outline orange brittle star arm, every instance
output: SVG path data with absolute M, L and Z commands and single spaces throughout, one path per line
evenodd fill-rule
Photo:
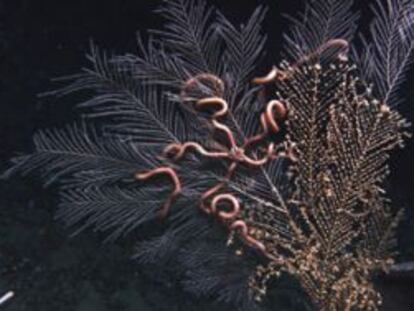
M 169 196 L 160 210 L 158 214 L 160 218 L 164 218 L 168 213 L 171 205 L 178 195 L 182 192 L 182 188 L 180 180 L 176 172 L 173 168 L 169 167 L 160 167 L 154 169 L 147 172 L 139 173 L 141 172 L 135 174 L 135 177 L 137 180 L 144 181 L 160 175 L 167 175 L 172 181 L 174 186 L 174 190 Z
M 228 152 L 214 152 L 208 151 L 202 146 L 198 143 L 194 142 L 187 142 L 183 144 L 177 143 L 173 143 L 167 146 L 164 150 L 164 155 L 168 155 L 172 153 L 174 153 L 174 159 L 177 160 L 181 159 L 183 157 L 187 150 L 192 149 L 196 151 L 200 154 L 206 157 L 215 158 L 228 158 Z
M 318 52 L 321 53 L 332 47 L 337 47 L 341 50 L 338 54 L 338 59 L 342 61 L 346 61 L 348 60 L 348 56 L 347 55 L 349 51 L 349 43 L 347 40 L 338 38 L 339 39 L 332 39 L 328 41 L 318 49 Z
M 214 197 L 211 204 L 211 211 L 215 214 L 222 220 L 230 220 L 235 218 L 239 215 L 240 211 L 240 204 L 236 197 L 229 193 L 225 193 L 227 194 L 220 194 Z M 229 211 L 218 211 L 218 214 L 217 212 L 218 208 L 219 203 L 223 201 L 228 201 L 231 205 L 231 210 Z
M 259 250 L 263 253 L 266 253 L 266 248 L 264 244 L 251 236 L 248 232 L 248 227 L 245 221 L 241 220 L 236 220 L 238 221 L 233 222 L 230 227 L 231 230 L 237 230 L 240 234 L 246 243 L 253 247 L 254 247 Z
M 224 178 L 225 180 L 218 183 L 204 192 L 201 197 L 200 209 L 206 213 L 206 214 L 210 214 L 212 213 L 211 206 L 206 206 L 205 201 L 225 186 L 227 181 L 230 180 L 234 173 L 237 167 L 237 162 L 232 162 L 230 165 Z
M 313 52 L 304 56 L 295 63 L 291 68 L 296 68 L 316 56 L 322 53 L 330 48 L 337 47 L 341 51 L 337 54 L 339 60 L 343 61 L 347 61 L 348 57 L 347 55 L 349 51 L 349 42 L 344 39 L 339 38 L 335 39 L 332 39 L 326 42 Z M 282 81 L 289 77 L 289 73 L 285 71 L 279 69 L 275 66 L 273 66 L 269 73 L 265 76 L 252 79 L 253 84 L 262 85 L 268 84 L 278 80 Z
M 275 66 L 273 66 L 271 70 L 266 76 L 262 77 L 258 77 L 253 79 L 253 84 L 256 84 L 261 85 L 270 83 L 276 80 L 284 80 L 287 76 L 287 74 L 283 71 L 279 69 Z
M 224 93 L 224 89 L 225 87 L 223 82 L 220 78 L 213 74 L 206 73 L 202 73 L 188 79 L 184 84 L 182 88 L 181 94 L 181 98 L 185 101 L 190 100 L 194 100 L 194 98 L 188 97 L 188 94 L 191 93 L 191 89 L 199 89 L 201 84 L 202 85 L 208 82 L 213 85 L 213 91 L 215 96 L 222 96 Z
M 337 54 L 338 59 L 341 61 L 347 61 L 348 59 L 347 55 L 349 51 L 349 43 L 347 40 L 338 38 L 336 39 L 332 39 L 323 44 L 313 52 L 309 54 L 302 57 L 293 67 L 297 67 L 303 64 L 313 58 L 328 50 L 330 48 L 337 48 L 340 50 Z
M 210 97 L 201 99 L 196 103 L 196 107 L 201 108 L 206 108 L 213 106 L 218 106 L 222 107 L 218 111 L 213 114 L 212 119 L 213 126 L 217 129 L 225 133 L 231 148 L 236 147 L 236 141 L 232 132 L 229 127 L 218 121 L 217 119 L 224 116 L 228 113 L 229 107 L 228 109 L 228 104 L 223 98 L 217 97 Z
M 252 137 L 247 138 L 244 144 L 243 143 L 243 148 L 246 149 L 251 145 L 255 143 L 257 143 L 265 139 L 267 136 L 269 132 L 269 131 L 265 114 L 263 112 L 260 116 L 260 122 L 263 129 L 263 132 Z
M 248 231 L 249 231 L 248 227 L 245 221 L 241 220 L 236 220 L 238 221 L 233 222 L 230 227 L 231 230 L 237 230 L 240 234 L 244 241 L 250 246 L 255 248 L 260 251 L 263 255 L 275 263 L 281 264 L 285 263 L 285 261 L 282 256 L 277 257 L 268 252 L 265 245 L 261 242 L 250 235 Z
M 287 110 L 284 104 L 280 101 L 276 100 L 271 100 L 266 106 L 265 112 L 260 115 L 260 122 L 263 129 L 262 133 L 256 135 L 247 139 L 243 146 L 245 149 L 252 144 L 259 142 L 265 139 L 269 133 L 269 126 L 273 133 L 279 132 L 280 128 L 276 120 L 281 120 L 285 119 L 287 114 Z
M 287 110 L 284 104 L 280 101 L 276 100 L 271 100 L 266 106 L 265 112 L 262 113 L 260 118 L 263 131 L 262 133 L 247 139 L 243 147 L 243 149 L 254 143 L 256 143 L 266 138 L 269 133 L 269 127 L 273 133 L 277 133 L 281 130 L 276 120 L 281 120 L 285 119 L 287 114 Z M 244 160 L 247 164 L 258 167 L 263 165 L 267 163 L 274 155 L 274 151 L 275 147 L 273 143 L 270 143 L 268 146 L 266 155 L 261 159 L 253 159 L 245 155 Z
M 285 119 L 287 114 L 287 110 L 285 106 L 281 101 L 277 100 L 271 100 L 267 105 L 265 111 L 265 116 L 266 122 L 270 128 L 274 133 L 280 132 L 280 128 L 278 124 L 277 125 L 277 120 L 281 120 Z
M 255 167 L 259 167 L 265 165 L 269 160 L 273 158 L 275 148 L 274 143 L 270 143 L 268 146 L 266 154 L 260 159 L 255 159 L 250 157 L 246 155 L 243 156 L 243 162 L 251 166 Z

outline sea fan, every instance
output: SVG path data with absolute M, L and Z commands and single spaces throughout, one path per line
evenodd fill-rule
M 310 0 L 301 19 L 290 18 L 293 24 L 285 39 L 284 60 L 264 77 L 257 77 L 256 69 L 265 50 L 266 37 L 262 34 L 261 26 L 266 10 L 259 6 L 244 25 L 237 27 L 203 1 L 167 0 L 158 12 L 167 21 L 164 30 L 150 31 L 147 44 L 139 37 L 137 55 L 108 56 L 92 44 L 89 56 L 91 67 L 79 74 L 62 79 L 69 84 L 53 94 L 59 96 L 80 92 L 90 97 L 78 104 L 83 122 L 62 129 L 40 131 L 35 137 L 35 153 L 15 159 L 16 164 L 4 174 L 35 174 L 42 177 L 46 185 L 54 183 L 61 187 L 59 217 L 79 231 L 90 227 L 107 232 L 112 240 L 133 232 L 139 232 L 134 259 L 142 264 L 154 266 L 155 271 L 176 277 L 185 289 L 196 295 L 209 295 L 245 310 L 253 310 L 268 292 L 268 281 L 287 274 L 296 279 L 315 307 L 321 310 L 376 310 L 382 302 L 370 280 L 375 272 L 387 270 L 392 263 L 394 229 L 401 217 L 401 212 L 392 210 L 381 186 L 388 171 L 386 164 L 391 149 L 402 145 L 408 124 L 395 109 L 397 90 L 412 59 L 412 45 L 414 34 L 410 20 L 414 6 L 405 0 L 389 0 L 386 7 L 378 0 L 370 36 L 362 35 L 362 49 L 350 45 L 357 28 L 358 14 L 351 11 L 353 1 Z

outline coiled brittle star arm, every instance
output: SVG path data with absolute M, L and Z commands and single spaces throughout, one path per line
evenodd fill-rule
M 196 108 L 206 108 L 218 106 L 220 109 L 213 113 L 212 118 L 212 122 L 215 128 L 225 133 L 231 148 L 226 154 L 222 152 L 208 152 L 199 144 L 191 142 L 180 146 L 174 145 L 169 146 L 166 151 L 177 150 L 178 152 L 175 158 L 177 159 L 181 158 L 186 150 L 191 147 L 195 149 L 201 154 L 208 157 L 217 158 L 228 158 L 232 160 L 224 181 L 220 182 L 216 185 L 204 192 L 202 196 L 200 208 L 207 213 L 211 213 L 211 207 L 206 206 L 205 201 L 216 193 L 225 186 L 227 181 L 231 178 L 237 166 L 237 163 L 244 163 L 250 166 L 259 167 L 267 163 L 274 155 L 275 147 L 273 142 L 268 145 L 266 154 L 260 159 L 251 158 L 245 154 L 246 147 L 258 142 L 264 140 L 269 133 L 269 127 L 274 134 L 280 130 L 276 120 L 283 120 L 286 116 L 286 107 L 279 101 L 270 101 L 266 107 L 266 111 L 261 114 L 260 122 L 263 128 L 263 132 L 247 140 L 242 147 L 237 146 L 234 136 L 229 127 L 218 121 L 217 119 L 225 116 L 228 112 L 228 104 L 223 98 L 217 97 L 209 97 L 198 100 L 196 104 Z
M 277 100 L 272 100 L 267 104 L 266 108 L 265 113 L 264 112 L 266 122 L 270 128 L 273 132 L 273 133 L 277 133 L 281 130 L 277 122 L 277 120 L 283 120 L 285 119 L 287 114 L 287 110 L 285 106 L 281 101 Z
M 279 69 L 275 66 L 273 66 L 271 70 L 266 76 L 262 77 L 258 77 L 253 79 L 253 83 L 258 85 L 267 84 L 272 82 L 276 80 L 285 80 L 283 79 L 287 78 L 287 74 L 282 70 Z
M 188 79 L 184 84 L 182 88 L 180 96 L 183 101 L 193 101 L 200 97 L 200 96 L 203 91 L 199 90 L 204 88 L 207 91 L 211 91 L 214 96 L 219 96 L 219 97 L 223 96 L 225 87 L 223 82 L 220 78 L 215 75 L 207 73 L 202 73 Z
M 246 155 L 243 156 L 243 162 L 251 166 L 256 167 L 260 167 L 266 164 L 269 160 L 273 158 L 275 149 L 274 143 L 270 143 L 268 146 L 267 151 L 263 157 L 259 159 L 255 159 L 250 157 Z
M 232 221 L 229 226 L 230 230 L 237 231 L 248 245 L 253 247 L 257 249 L 265 255 L 267 255 L 266 248 L 264 244 L 253 237 L 248 233 L 248 227 L 245 221 L 241 220 L 237 220 L 233 221 L 240 213 L 241 209 L 239 201 L 233 194 L 227 193 L 223 193 L 225 194 L 220 194 L 214 197 L 211 204 L 211 211 L 218 216 L 219 219 L 225 222 Z M 219 210 L 219 204 L 222 202 L 226 202 L 230 203 L 230 210 L 228 211 Z
M 278 133 L 280 130 L 277 120 L 285 120 L 287 114 L 287 110 L 285 106 L 281 101 L 275 100 L 270 100 L 266 106 L 265 111 L 261 115 L 260 119 L 263 130 L 262 133 L 247 139 L 242 148 L 245 150 L 251 145 L 259 142 L 264 140 L 270 133 Z M 244 161 L 248 164 L 257 167 L 259 167 L 267 163 L 270 159 L 274 159 L 275 151 L 275 147 L 274 143 L 270 143 L 267 148 L 267 151 L 264 157 L 261 159 L 256 160 L 251 158 L 246 155 L 244 157 Z
M 227 193 L 223 194 L 220 194 L 214 197 L 211 204 L 211 209 L 212 213 L 217 214 L 217 215 L 220 219 L 224 221 L 227 220 L 231 220 L 235 218 L 239 215 L 241 209 L 239 201 L 234 195 Z M 230 211 L 218 211 L 218 205 L 223 201 L 231 203 L 231 207 Z
M 187 142 L 183 144 L 178 143 L 174 143 L 167 146 L 164 150 L 164 155 L 169 156 L 167 155 L 174 154 L 174 159 L 177 160 L 181 159 L 185 154 L 187 150 L 192 149 L 196 150 L 198 153 L 206 157 L 213 158 L 227 158 L 229 157 L 227 152 L 214 152 L 208 151 L 202 146 L 198 143 L 194 142 Z
M 230 226 L 230 230 L 237 231 L 243 239 L 245 243 L 254 248 L 258 250 L 264 256 L 272 261 L 273 263 L 278 264 L 283 264 L 285 261 L 281 255 L 277 257 L 269 252 L 264 243 L 263 243 L 249 234 L 249 227 L 244 220 L 235 220 Z
M 267 136 L 269 133 L 269 131 L 265 114 L 263 112 L 260 117 L 260 122 L 263 130 L 262 133 L 256 135 L 252 137 L 247 138 L 244 143 L 243 146 L 244 149 L 247 149 L 249 146 L 264 140 Z
M 216 112 L 212 116 L 212 122 L 214 127 L 218 130 L 223 131 L 226 136 L 230 145 L 230 148 L 234 148 L 236 145 L 236 141 L 232 132 L 229 127 L 218 121 L 217 119 L 226 115 L 227 115 L 229 109 L 228 104 L 223 98 L 217 97 L 207 97 L 209 98 L 204 98 L 197 101 L 196 106 L 198 108 L 207 108 L 210 106 L 218 106 L 222 108 Z
M 236 230 L 241 236 L 247 244 L 259 250 L 263 253 L 266 253 L 266 248 L 264 244 L 256 239 L 249 235 L 248 231 L 248 227 L 245 221 L 241 220 L 236 220 L 238 221 L 233 222 L 230 227 L 231 230 Z
M 154 169 L 147 172 L 139 173 L 134 174 L 137 180 L 144 181 L 156 177 L 160 175 L 166 175 L 170 178 L 174 185 L 174 189 L 171 193 L 168 198 L 164 203 L 161 209 L 159 210 L 158 215 L 161 218 L 165 218 L 168 213 L 171 205 L 176 198 L 181 192 L 182 188 L 180 180 L 176 172 L 173 168 L 169 167 L 159 167 Z
M 316 57 L 331 48 L 336 48 L 340 51 L 336 55 L 339 60 L 345 62 L 348 60 L 349 46 L 349 42 L 344 39 L 339 38 L 335 39 L 332 39 L 323 44 L 316 50 L 304 56 L 291 66 L 291 69 L 295 69 L 306 62 Z M 276 81 L 282 81 L 289 78 L 289 72 L 279 69 L 274 65 L 266 76 L 256 78 L 252 81 L 254 84 L 261 85 L 269 84 Z
M 217 215 L 219 219 L 225 222 L 232 221 L 229 226 L 230 230 L 239 232 L 244 241 L 250 246 L 257 249 L 265 256 L 272 260 L 275 258 L 270 254 L 268 252 L 264 244 L 249 234 L 249 229 L 245 221 L 240 219 L 233 221 L 240 213 L 241 209 L 239 201 L 233 194 L 227 193 L 223 193 L 225 194 L 220 194 L 214 197 L 212 201 L 211 208 L 212 212 Z M 226 202 L 230 203 L 230 211 L 219 211 L 218 205 L 222 202 Z

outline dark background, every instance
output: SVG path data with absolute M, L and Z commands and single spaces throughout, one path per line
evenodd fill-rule
M 99 237 L 90 235 L 69 239 L 68 234 L 53 218 L 54 206 L 47 193 L 37 185 L 14 179 L 0 184 L 0 274 L 0 295 L 9 289 L 16 290 L 16 297 L 6 306 L 5 310 L 164 310 L 195 310 L 199 308 L 213 309 L 207 301 L 198 301 L 184 295 L 171 285 L 159 284 L 129 262 L 123 251 L 124 244 L 110 245 L 101 245 Z M 101 47 L 115 53 L 134 52 L 136 31 L 159 27 L 163 24 L 159 17 L 151 12 L 162 2 L 150 0 L 0 0 L 0 170 L 6 169 L 8 160 L 13 156 L 30 152 L 32 135 L 37 128 L 61 125 L 75 115 L 70 100 L 55 101 L 49 98 L 40 98 L 37 94 L 54 89 L 55 85 L 50 82 L 51 78 L 78 72 L 87 62 L 84 56 L 88 50 L 91 39 Z M 301 0 L 268 0 L 230 1 L 208 0 L 231 20 L 238 24 L 247 18 L 257 5 L 264 4 L 270 7 L 263 30 L 269 34 L 268 55 L 260 68 L 264 69 L 281 60 L 278 53 L 282 42 L 282 32 L 287 29 L 287 22 L 281 14 L 294 14 L 304 6 Z M 414 259 L 414 192 L 412 188 L 414 181 L 414 142 L 409 140 L 407 148 L 394 154 L 391 161 L 392 171 L 388 187 L 396 205 L 407 209 L 407 217 L 399 232 L 401 261 Z M 404 306 L 409 308 L 406 296 L 413 292 L 413 287 L 404 280 L 387 280 L 382 283 L 392 295 L 393 310 L 403 310 Z M 410 121 L 414 121 L 414 111 L 412 107 L 414 74 L 411 69 L 409 78 L 402 91 L 407 100 L 399 108 Z M 358 8 L 367 13 L 367 1 L 358 1 Z M 360 28 L 366 29 L 366 17 Z

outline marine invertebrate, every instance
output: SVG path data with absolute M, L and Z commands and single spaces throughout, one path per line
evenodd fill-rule
M 260 266 L 257 271 L 258 281 L 254 278 L 252 286 L 262 293 L 266 292 L 264 284 L 269 277 L 285 271 L 296 276 L 319 309 L 336 310 L 356 309 L 375 310 L 380 304 L 380 300 L 370 281 L 373 270 L 388 268 L 393 261 L 387 251 L 388 236 L 402 215 L 390 212 L 380 184 L 386 174 L 387 153 L 402 142 L 407 124 L 397 112 L 391 110 L 386 104 L 375 99 L 361 84 L 361 80 L 353 74 L 355 67 L 340 61 L 337 63 L 330 63 L 326 69 L 318 63 L 295 68 L 291 78 L 278 83 L 281 98 L 289 97 L 290 111 L 288 130 L 288 138 L 295 142 L 298 161 L 291 166 L 295 172 L 295 190 L 287 199 L 288 208 L 294 216 L 291 226 L 300 230 L 291 230 L 284 236 L 267 240 L 264 244 L 275 260 L 271 260 L 267 266 Z M 266 218 L 260 215 L 263 211 L 258 212 L 249 219 L 254 225 L 263 227 L 261 235 L 274 236 Z
M 351 12 L 352 1 L 310 1 L 302 20 L 295 21 L 286 37 L 284 61 L 259 78 L 256 69 L 264 49 L 265 37 L 261 32 L 260 23 L 264 17 L 264 8 L 258 8 L 243 27 L 236 28 L 220 12 L 213 19 L 213 11 L 202 1 L 168 0 L 160 11 L 167 20 L 166 29 L 152 33 L 147 46 L 139 39 L 139 54 L 108 57 L 92 45 L 90 57 L 92 68 L 69 78 L 70 84 L 54 94 L 60 95 L 80 91 L 93 91 L 92 97 L 79 104 L 87 122 L 60 130 L 41 131 L 35 137 L 36 152 L 16 160 L 17 164 L 7 172 L 36 172 L 46 179 L 46 184 L 60 182 L 62 203 L 59 214 L 68 224 L 108 231 L 115 238 L 138 229 L 143 224 L 158 218 L 166 228 L 159 236 L 139 240 L 136 257 L 143 262 L 170 262 L 162 268 L 175 267 L 187 290 L 200 294 L 212 294 L 251 310 L 254 306 L 248 297 L 260 300 L 266 295 L 269 280 L 286 273 L 297 279 L 315 307 L 321 310 L 376 310 L 382 302 L 370 279 L 374 272 L 388 269 L 392 262 L 393 230 L 402 214 L 390 208 L 382 186 L 387 170 L 386 161 L 392 149 L 403 144 L 408 124 L 395 109 L 397 89 L 412 58 L 413 31 L 411 22 L 407 18 L 414 6 L 404 0 L 393 0 L 384 5 L 378 1 L 370 40 L 361 36 L 362 52 L 352 41 L 356 27 L 357 15 Z
M 277 121 L 285 118 L 287 112 L 285 106 L 279 100 L 272 100 L 268 102 L 264 110 L 260 115 L 261 133 L 245 138 L 243 144 L 239 146 L 231 129 L 225 124 L 221 122 L 219 118 L 224 118 L 229 112 L 228 103 L 224 98 L 217 96 L 196 99 L 195 107 L 199 109 L 205 109 L 211 106 L 219 106 L 218 110 L 212 113 L 211 119 L 212 127 L 215 131 L 222 133 L 225 138 L 225 143 L 219 145 L 219 150 L 208 151 L 199 143 L 192 141 L 181 143 L 173 143 L 164 148 L 164 155 L 173 156 L 174 160 L 180 160 L 190 149 L 207 158 L 228 161 L 224 179 L 203 192 L 200 197 L 200 209 L 207 214 L 212 214 L 218 217 L 221 221 L 226 222 L 231 230 L 241 231 L 241 235 L 248 244 L 256 247 L 266 254 L 265 248 L 263 244 L 249 235 L 246 223 L 238 217 L 241 211 L 239 200 L 232 193 L 219 193 L 233 176 L 239 165 L 245 165 L 250 167 L 259 168 L 263 166 L 270 160 L 282 155 L 287 156 L 292 160 L 293 156 L 291 153 L 281 152 L 277 153 L 274 142 L 268 143 L 265 154 L 260 157 L 247 155 L 249 147 L 262 141 L 271 133 L 277 134 L 280 129 Z M 181 193 L 181 183 L 175 170 L 170 167 L 158 167 L 146 173 L 137 173 L 136 177 L 140 180 L 160 174 L 167 174 L 174 182 L 174 190 L 163 206 L 162 215 L 166 216 L 173 199 Z M 200 89 L 204 87 L 196 85 L 202 81 L 220 86 L 220 93 L 224 92 L 224 83 L 217 77 L 210 74 L 191 78 L 185 84 L 180 95 L 188 100 L 186 88 Z M 230 202 L 230 211 L 220 210 L 219 206 L 221 202 Z

